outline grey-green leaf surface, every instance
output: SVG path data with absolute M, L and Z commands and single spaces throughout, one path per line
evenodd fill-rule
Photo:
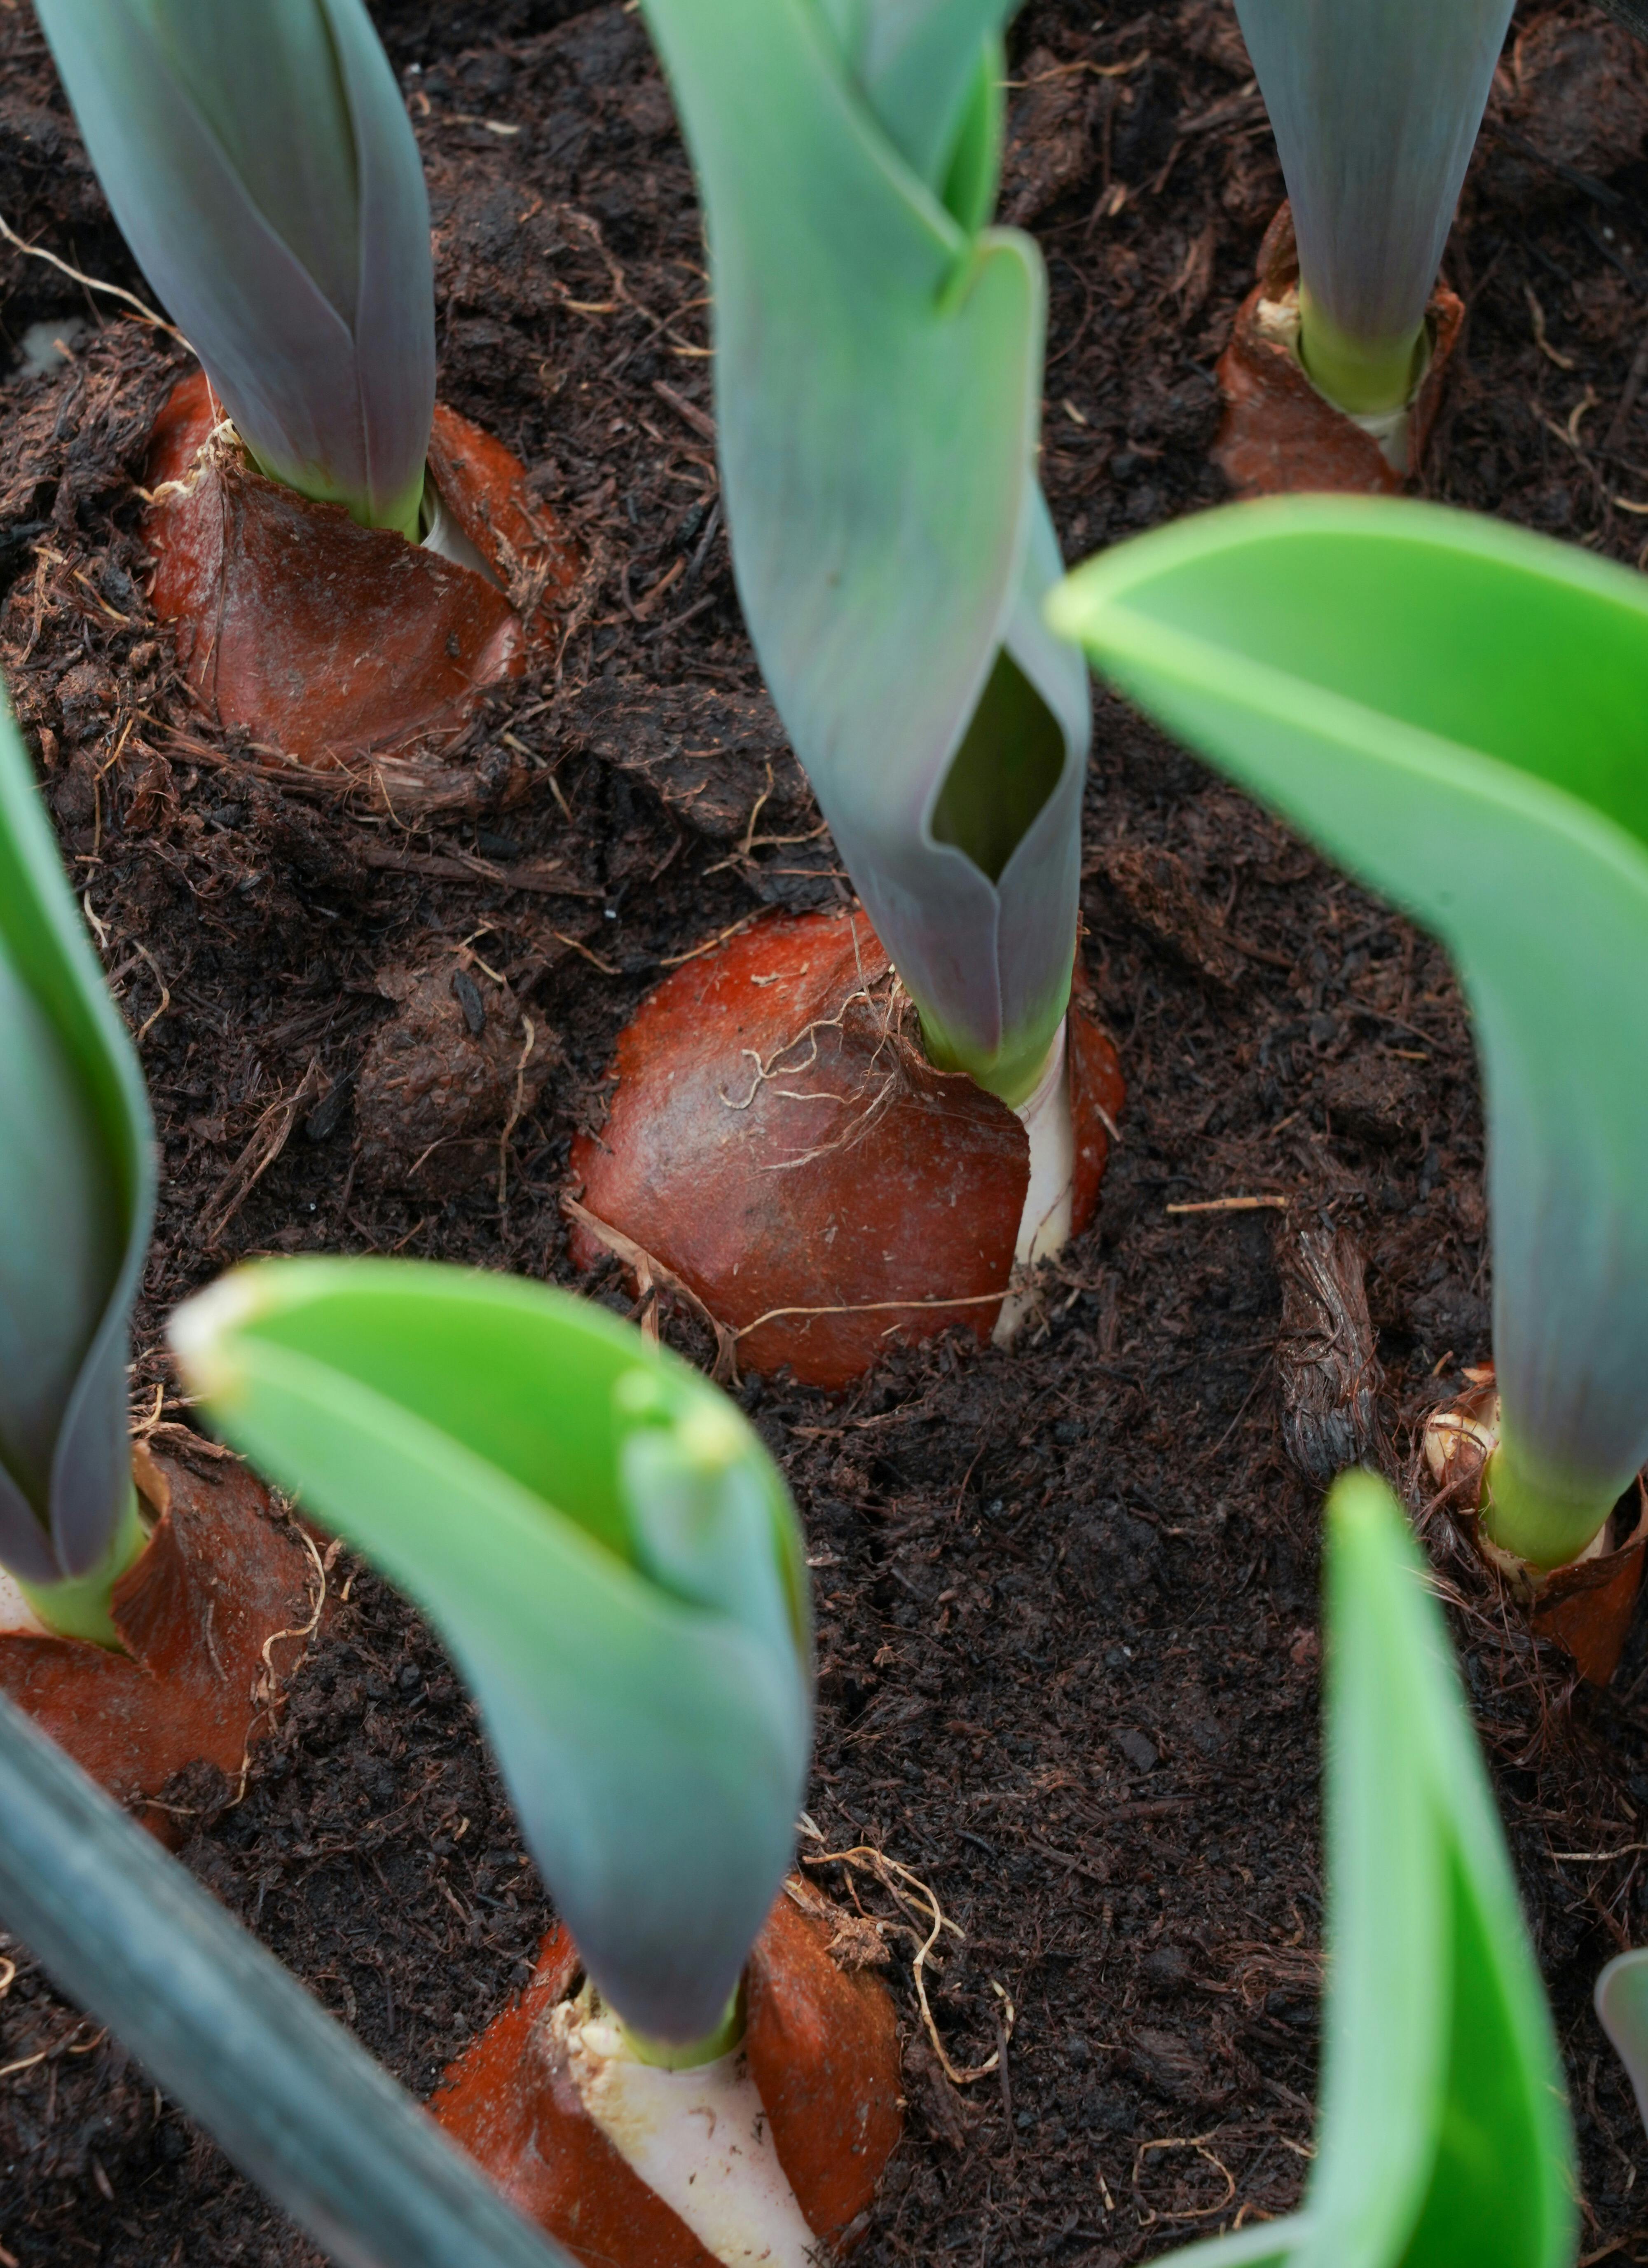
M 1608 1506 L 1648 1457 L 1648 585 L 1622 569 L 1487 519 L 1396 500 L 1301 498 L 1226 509 L 1129 542 L 1076 571 L 1055 600 L 1059 621 L 1133 699 L 1446 941 L 1469 997 L 1484 1080 L 1493 1257 L 1494 1352 L 1508 1436 L 1555 1496 Z
M 717 402 L 723 476 L 739 590 L 765 676 L 863 901 L 919 1007 L 934 1056 L 1014 1099 L 1038 1070 L 1069 996 L 1078 873 L 1078 829 L 1091 707 L 1075 655 L 1046 631 L 1040 600 L 1060 569 L 1056 541 L 1033 471 L 1040 416 L 1045 281 L 1034 246 L 1013 231 L 964 231 L 940 200 L 978 72 L 1001 7 L 809 0 L 646 0 L 646 15 L 668 73 L 705 203 L 715 305 Z M 967 752 L 967 790 L 945 805 L 944 791 L 1005 651 L 1010 698 L 995 702 Z M 977 208 L 977 181 L 956 193 Z M 968 144 L 989 145 L 987 118 Z
M 37 1955 L 63 1992 L 109 2029 L 244 2171 L 345 2268 L 571 2268 L 566 2255 L 520 2220 L 463 2154 L 283 1969 L 4 1696 L 0 1696 L 0 1920 Z
M 1569 2268 L 1576 2251 L 1571 2147 L 1556 2047 L 1475 1735 L 1416 1550 L 1390 1491 L 1367 1474 L 1338 1482 L 1328 1501 L 1328 1919 L 1330 1950 L 1321 2104 L 1312 2176 L 1298 2216 L 1171 2256 L 1207 2268 Z
M 419 154 L 400 92 L 361 0 L 271 0 L 226 7 L 218 0 L 37 0 L 37 10 L 92 162 L 120 225 L 158 296 L 189 339 L 244 440 L 267 472 L 312 497 L 342 504 L 367 525 L 416 529 L 434 396 L 433 289 L 427 198 Z
M 1304 279 L 1335 322 L 1357 341 L 1372 343 L 1411 336 L 1422 320 L 1434 283 L 1514 0 L 1236 0 L 1237 13 L 1271 120 L 1290 196 Z
M 142 1076 L 63 870 L 16 725 L 0 695 L 0 1563 L 28 1583 L 47 1584 L 88 1572 L 107 1553 L 130 1494 L 126 1373 L 129 1319 L 151 1220 L 154 1190 L 152 1134 Z
M 313 1261 L 263 1263 L 234 1273 L 173 1318 L 173 1345 L 217 1426 L 263 1470 L 405 1588 L 442 1632 L 479 1704 L 526 1837 L 592 1975 L 623 2018 L 643 2032 L 680 2042 L 703 2038 L 717 2022 L 791 1858 L 811 1744 L 811 1645 L 806 1572 L 798 1526 L 777 1472 L 736 1408 L 688 1368 L 598 1307 L 521 1280 L 411 1263 Z
M 1593 1994 L 1598 2016 L 1632 2081 L 1640 2118 L 1648 2129 L 1648 1949 L 1636 1948 L 1612 1959 L 1599 1974 Z

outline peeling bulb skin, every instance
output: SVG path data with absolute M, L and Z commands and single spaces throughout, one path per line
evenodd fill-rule
M 1605 1688 L 1618 1666 L 1637 1602 L 1648 1547 L 1648 1494 L 1639 1479 L 1634 1490 L 1616 1491 L 1599 1511 L 1596 1495 L 1530 1489 L 1514 1447 L 1506 1454 L 1499 1396 L 1491 1366 L 1467 1371 L 1469 1391 L 1427 1418 L 1422 1437 L 1423 1460 L 1438 1496 L 1530 1621 L 1534 1632 L 1563 1646 L 1587 1683 Z M 1549 1550 L 1559 1524 L 1571 1549 L 1562 1561 L 1541 1560 L 1525 1546 Z
M 564 2070 L 587 2116 L 636 2174 L 726 2268 L 813 2268 L 820 2248 L 776 2153 L 771 2124 L 741 2046 L 689 2069 L 670 2069 L 638 2059 L 614 2016 L 595 2009 L 589 1991 L 556 2007 L 548 2016 L 550 2058 Z

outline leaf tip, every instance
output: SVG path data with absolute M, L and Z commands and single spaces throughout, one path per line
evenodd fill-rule
M 191 1393 L 207 1403 L 220 1406 L 236 1398 L 245 1381 L 246 1364 L 238 1342 L 239 1334 L 266 1309 L 269 1302 L 256 1270 L 244 1267 L 232 1271 L 176 1308 L 168 1321 L 167 1337 L 182 1378 Z

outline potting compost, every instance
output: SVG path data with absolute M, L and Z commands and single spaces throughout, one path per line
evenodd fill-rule
M 1084 959 L 1128 1088 L 1094 1224 L 1043 1270 L 1034 1310 L 1010 1349 L 958 1328 L 829 1394 L 742 1373 L 738 1388 L 805 1515 L 819 1620 L 820 1716 L 801 1870 L 863 1920 L 853 1957 L 880 1969 L 898 2000 L 909 2115 L 858 2259 L 1117 2268 L 1296 2203 L 1310 2157 L 1321 1973 L 1317 1532 L 1325 1478 L 1365 1456 L 1427 1506 L 1419 1429 L 1489 1357 L 1481 1120 L 1467 1017 L 1441 951 L 1103 694 L 1085 813 Z M 373 9 L 419 135 L 434 216 L 440 398 L 514 453 L 579 559 L 558 623 L 430 763 L 305 768 L 200 710 L 146 595 L 145 450 L 188 355 L 105 285 L 149 298 L 89 169 L 30 10 L 8 0 L 0 17 L 0 290 L 10 373 L 0 383 L 0 657 L 78 895 L 143 1060 L 163 1145 L 160 1219 L 140 1308 L 133 1425 L 154 1453 L 209 1475 L 220 1452 L 195 1429 L 159 1347 L 164 1314 L 238 1256 L 320 1250 L 440 1258 L 561 1282 L 644 1318 L 705 1370 L 726 1359 L 698 1308 L 608 1254 L 581 1275 L 569 1253 L 570 1155 L 604 1124 L 616 1035 L 661 979 L 765 912 L 840 909 L 849 891 L 741 629 L 718 497 L 703 249 L 691 177 L 638 13 L 573 0 L 386 0 Z M 1041 475 L 1067 558 L 1223 498 L 1215 371 L 1284 188 L 1234 15 L 1218 0 L 1031 0 L 1014 26 L 1003 218 L 1037 234 L 1052 277 Z M 528 1980 L 551 1915 L 451 1668 L 390 1588 L 333 1550 L 318 1624 L 239 1772 L 198 1764 L 168 1783 L 151 1818 L 198 1876 L 420 2097 Z M 1443 269 L 1465 313 L 1421 475 L 1423 491 L 1642 565 L 1648 546 L 1648 47 L 1589 5 L 1534 4 L 1516 16 Z M 1640 1618 L 1606 1690 L 1511 1614 L 1445 1515 L 1424 1518 L 1562 2037 L 1582 2157 L 1585 2258 L 1648 2258 L 1642 2127 L 1589 2001 L 1597 1970 L 1648 1928 L 1648 1641 Z M 0 1936 L 0 2261 L 9 2268 L 295 2268 L 320 2256 Z

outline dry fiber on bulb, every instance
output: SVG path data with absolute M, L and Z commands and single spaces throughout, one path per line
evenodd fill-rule
M 738 1366 L 768 1373 L 787 1364 L 806 1383 L 837 1388 L 880 1359 L 895 1336 L 909 1343 L 960 1326 L 986 1341 L 1022 1299 L 1028 1263 L 1090 1225 L 1124 1094 L 1118 1060 L 1080 972 L 1039 1106 L 1034 1143 L 1018 1113 L 965 1075 L 933 1068 L 881 943 L 862 912 L 769 917 L 674 973 L 649 998 L 620 1039 L 609 1115 L 600 1133 L 580 1133 L 570 1159 L 573 1256 L 584 1268 L 632 1246 L 681 1281 L 733 1336 Z

